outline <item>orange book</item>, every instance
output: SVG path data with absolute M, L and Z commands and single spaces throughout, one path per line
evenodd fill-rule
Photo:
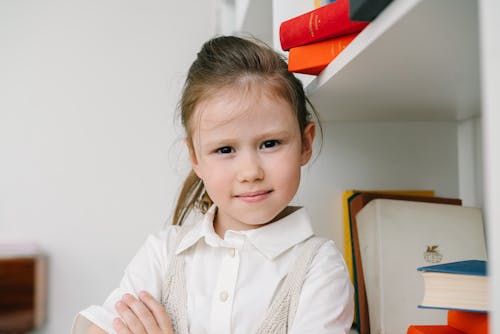
M 407 334 L 469 334 L 463 332 L 448 325 L 410 325 L 407 331 Z
M 324 41 L 307 45 L 291 48 L 289 52 L 288 63 L 288 70 L 291 72 L 317 75 L 334 59 L 345 49 L 358 34 L 359 33 L 355 33 Z
M 488 313 L 484 312 L 474 312 L 459 310 L 448 310 L 448 325 L 452 327 L 462 331 L 468 334 L 488 334 L 489 331 L 488 326 Z

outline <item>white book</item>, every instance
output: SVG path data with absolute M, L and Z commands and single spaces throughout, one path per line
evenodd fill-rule
M 447 310 L 427 309 L 417 308 L 423 299 L 424 285 L 422 276 L 416 269 L 422 266 L 471 259 L 486 260 L 486 244 L 481 209 L 444 204 L 381 199 L 376 199 L 367 204 L 358 214 L 356 218 L 369 313 L 370 325 L 370 332 L 376 334 L 396 334 L 405 333 L 410 325 L 446 324 Z

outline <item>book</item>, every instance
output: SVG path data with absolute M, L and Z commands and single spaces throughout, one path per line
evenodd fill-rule
M 488 317 L 488 312 L 474 312 L 458 310 L 448 310 L 447 317 L 447 325 L 411 325 L 408 329 L 407 334 L 455 334 L 453 333 L 462 334 L 489 334 Z
M 347 214 L 348 220 L 344 223 L 345 247 L 346 260 L 348 268 L 353 268 L 352 274 L 355 291 L 355 323 L 360 334 L 368 334 L 370 331 L 368 305 L 366 296 L 365 283 L 363 272 L 363 267 L 361 261 L 361 255 L 359 247 L 359 241 L 356 224 L 356 215 L 362 208 L 374 199 L 380 198 L 411 201 L 418 202 L 429 202 L 456 205 L 461 205 L 461 200 L 453 198 L 433 197 L 435 192 L 428 190 L 388 190 L 384 191 L 353 191 L 349 197 L 347 192 Z
M 350 0 L 349 7 L 349 16 L 351 20 L 358 21 L 372 21 L 392 0 Z
M 336 0 L 314 0 L 314 8 L 318 8 L 327 4 L 334 2 Z
M 472 312 L 460 310 L 448 310 L 447 321 L 449 326 L 455 328 L 464 332 L 468 334 L 489 334 L 488 312 Z
M 488 311 L 489 307 L 488 298 L 488 277 L 486 272 L 487 262 L 483 260 L 466 260 L 420 267 L 416 270 L 421 272 L 424 282 L 424 295 L 419 307 L 424 308 L 432 308 L 455 309 L 475 311 Z
M 356 224 L 369 317 L 370 329 L 371 333 L 401 333 L 406 331 L 409 324 L 446 324 L 447 310 L 426 309 L 416 307 L 422 302 L 423 281 L 421 275 L 414 269 L 419 267 L 474 258 L 479 259 L 486 259 L 486 246 L 481 209 L 455 205 L 383 199 L 375 199 L 366 204 L 356 216 Z
M 347 190 L 342 192 L 343 218 L 344 246 L 344 257 L 353 282 L 354 282 L 353 248 L 351 234 L 351 226 L 355 220 L 355 216 L 360 209 L 370 201 L 376 198 L 387 198 L 405 200 L 419 200 L 419 199 L 431 201 L 444 201 L 444 198 L 426 199 L 435 196 L 434 191 L 430 190 Z M 461 200 L 457 199 L 450 199 L 446 203 L 461 205 Z
M 344 248 L 344 257 L 355 291 L 355 315 L 354 324 L 360 334 L 369 333 L 369 324 L 365 293 L 364 292 L 364 282 L 362 278 L 358 283 L 354 261 L 354 248 L 359 249 L 358 245 L 353 245 L 351 225 L 355 225 L 355 216 L 363 206 L 373 199 L 378 198 L 387 198 L 412 200 L 416 200 L 434 197 L 435 193 L 431 190 L 347 190 L 342 192 L 343 218 Z M 461 200 L 450 199 L 451 204 L 461 205 Z M 357 266 L 362 275 L 361 263 Z M 427 199 L 430 201 L 437 201 L 439 198 L 433 200 Z M 357 251 L 358 255 L 358 263 L 359 261 L 359 251 Z M 360 316 L 360 310 L 364 313 Z M 361 289 L 357 288 L 361 285 Z M 361 294 L 358 290 L 362 290 Z
M 469 334 L 464 332 L 450 326 L 446 325 L 410 325 L 407 331 L 407 334 Z
M 340 37 L 316 43 L 291 48 L 288 57 L 288 71 L 291 72 L 307 74 L 313 75 L 317 75 L 334 59 L 347 47 L 358 34 L 357 32 L 353 34 L 345 35 Z
M 369 24 L 365 22 L 354 21 L 349 18 L 349 0 L 337 0 L 333 2 L 285 21 L 280 24 L 279 33 L 281 46 L 284 51 L 288 51 L 290 48 L 313 43 L 353 33 L 359 32 Z

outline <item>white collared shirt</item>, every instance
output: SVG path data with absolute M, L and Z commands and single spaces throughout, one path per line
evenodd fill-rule
M 115 303 L 126 293 L 136 294 L 145 289 L 157 299 L 161 300 L 161 289 L 169 252 L 184 253 L 187 295 L 187 310 L 190 333 L 247 334 L 254 332 L 261 323 L 279 285 L 293 265 L 302 242 L 314 234 L 305 209 L 301 208 L 282 219 L 254 230 L 238 231 L 227 230 L 223 240 L 214 232 L 213 219 L 216 208 L 212 207 L 200 222 L 196 223 L 184 237 L 177 248 L 173 249 L 180 226 L 171 226 L 156 234 L 149 237 L 128 266 L 119 287 L 112 292 L 102 306 L 92 306 L 80 312 L 75 321 L 72 334 L 84 334 L 90 321 L 110 333 L 115 333 L 111 323 L 118 315 L 114 307 Z M 294 321 L 289 333 L 348 333 L 352 323 L 354 311 L 353 290 L 345 263 L 333 241 L 328 241 L 319 250 L 312 263 L 303 285 Z

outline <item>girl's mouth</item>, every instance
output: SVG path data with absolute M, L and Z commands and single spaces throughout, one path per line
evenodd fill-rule
M 236 198 L 240 199 L 245 202 L 250 203 L 260 202 L 261 201 L 267 198 L 272 191 L 273 190 L 258 190 L 260 191 L 255 191 L 243 193 L 240 194 L 235 196 Z

